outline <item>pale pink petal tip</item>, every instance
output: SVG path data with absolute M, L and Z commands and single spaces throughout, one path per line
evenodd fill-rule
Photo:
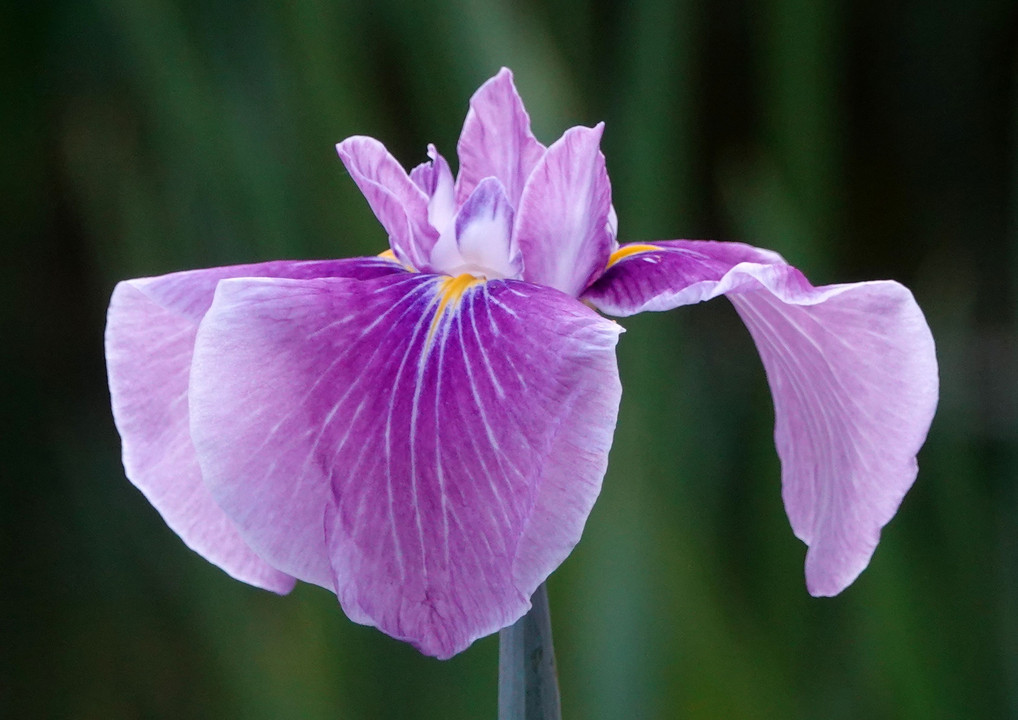
M 525 184 L 533 169 L 545 152 L 544 146 L 535 139 L 530 127 L 530 119 L 513 82 L 512 73 L 504 67 L 500 72 L 483 84 L 472 97 L 457 146 L 460 168 L 456 183 L 456 196 L 458 204 L 464 202 L 485 177 L 495 177 L 501 183 L 512 206 L 517 208 Z

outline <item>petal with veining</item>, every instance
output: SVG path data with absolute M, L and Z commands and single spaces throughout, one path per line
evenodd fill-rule
M 782 466 L 783 499 L 795 534 L 809 546 L 806 562 L 807 587 L 813 595 L 835 595 L 851 583 L 868 564 L 882 528 L 893 516 L 917 474 L 916 456 L 932 421 L 938 394 L 938 369 L 932 334 L 911 293 L 897 282 L 883 281 L 815 287 L 774 253 L 740 244 L 696 241 L 669 241 L 620 247 L 605 273 L 583 297 L 608 314 L 628 315 L 645 310 L 664 310 L 725 295 L 730 299 L 752 335 L 762 359 L 775 404 L 775 439 Z
M 460 167 L 456 185 L 458 202 L 463 203 L 485 177 L 495 177 L 501 182 L 513 207 L 518 207 L 518 202 L 528 177 L 546 150 L 533 135 L 530 128 L 530 118 L 514 85 L 511 71 L 504 67 L 499 73 L 481 86 L 471 98 L 468 112 L 457 146 Z
M 563 294 L 517 281 L 483 281 L 467 276 L 406 275 L 362 282 L 336 281 L 239 280 L 222 283 L 199 334 L 192 383 L 194 437 L 202 467 L 220 503 L 260 554 L 299 578 L 332 583 L 348 616 L 415 644 L 423 652 L 445 658 L 523 615 L 532 592 L 565 557 L 578 540 L 605 471 L 620 393 L 614 353 L 619 327 Z
M 418 269 L 426 269 L 428 258 L 439 234 L 429 223 L 429 197 L 408 175 L 404 169 L 378 140 L 363 136 L 353 136 L 337 144 L 337 152 L 377 218 L 388 234 L 393 252 L 401 262 Z
M 397 264 L 379 259 L 311 262 L 281 262 L 213 268 L 121 282 L 116 287 L 109 307 L 105 340 L 109 382 L 114 419 L 122 440 L 123 458 L 126 474 L 188 546 L 239 580 L 284 594 L 293 587 L 294 579 L 270 566 L 248 547 L 203 484 L 188 429 L 188 387 L 195 333 L 201 320 L 211 303 L 216 286 L 224 278 L 250 276 L 312 277 L 344 275 L 371 277 L 396 271 Z
M 604 126 L 600 124 L 594 128 L 573 127 L 549 148 L 530 176 L 517 209 L 514 238 L 523 256 L 524 280 L 556 288 L 574 296 L 578 295 L 603 271 L 616 244 L 612 229 L 617 220 L 613 218 L 610 185 L 603 155 L 598 147 Z

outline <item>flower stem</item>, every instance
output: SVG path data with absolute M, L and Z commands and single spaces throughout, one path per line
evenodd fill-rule
M 546 588 L 543 583 L 532 596 L 532 609 L 513 625 L 500 630 L 498 709 L 498 720 L 560 720 L 561 716 L 548 598 Z

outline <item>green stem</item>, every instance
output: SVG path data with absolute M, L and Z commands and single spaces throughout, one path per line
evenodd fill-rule
M 561 715 L 548 600 L 546 588 L 543 583 L 532 596 L 532 609 L 513 625 L 500 631 L 498 720 L 560 720 Z

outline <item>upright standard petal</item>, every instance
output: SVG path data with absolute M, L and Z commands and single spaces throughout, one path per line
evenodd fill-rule
M 122 439 L 125 473 L 188 546 L 239 580 L 281 593 L 289 592 L 295 580 L 267 564 L 243 542 L 232 522 L 221 511 L 202 482 L 188 427 L 188 385 L 195 335 L 198 325 L 211 303 L 215 287 L 222 278 L 248 276 L 313 277 L 343 275 L 370 277 L 395 270 L 395 263 L 372 259 L 363 261 L 281 262 L 216 268 L 120 282 L 116 287 L 109 307 L 105 341 L 110 391 L 115 422 Z
M 454 221 L 456 210 L 454 180 L 448 163 L 433 144 L 428 144 L 429 162 L 421 163 L 411 171 L 410 178 L 428 197 L 428 215 L 429 223 L 439 234 Z
M 431 250 L 438 238 L 438 233 L 429 222 L 429 196 L 409 177 L 404 169 L 379 141 L 369 137 L 353 136 L 336 145 L 339 156 L 366 199 L 375 215 L 388 234 L 393 251 L 400 261 L 418 269 L 426 269 Z
M 431 267 L 444 274 L 454 276 L 466 273 L 492 279 L 519 279 L 522 275 L 522 257 L 518 248 L 511 242 L 514 212 L 499 181 L 491 176 L 483 180 L 459 210 L 454 219 L 435 245 L 430 258 Z
M 794 533 L 809 546 L 806 562 L 807 587 L 813 595 L 834 595 L 849 585 L 867 565 L 878 542 L 881 528 L 891 519 L 917 475 L 916 454 L 923 443 L 934 414 L 938 392 L 938 370 L 933 340 L 924 316 L 907 288 L 889 281 L 812 287 L 801 273 L 770 252 L 739 244 L 692 241 L 668 241 L 620 247 L 602 278 L 591 287 L 583 298 L 609 314 L 627 315 L 644 310 L 664 310 L 726 294 L 749 329 L 762 359 L 775 403 L 775 439 L 782 466 L 783 499 Z
M 481 272 L 490 278 L 519 278 L 522 272 L 522 260 L 519 249 L 512 244 L 512 232 L 514 212 L 498 180 L 494 178 L 485 178 L 477 187 L 460 209 L 456 217 L 454 227 L 457 248 L 466 265 L 462 269 L 447 273 L 453 275 L 465 272 Z
M 619 326 L 560 293 L 518 282 L 408 274 L 363 282 L 336 280 L 237 280 L 222 283 L 199 333 L 192 379 L 192 427 L 202 467 L 219 501 L 257 552 L 288 572 L 320 583 L 331 580 L 348 616 L 445 658 L 524 615 L 532 593 L 577 542 L 605 471 L 620 395 L 614 352 Z
M 501 182 L 512 205 L 517 207 L 527 179 L 546 149 L 533 135 L 530 128 L 530 119 L 515 87 L 511 71 L 503 67 L 499 73 L 479 88 L 470 100 L 470 106 L 457 146 L 460 167 L 457 182 L 457 201 L 462 204 L 485 177 L 495 177 Z
M 613 213 L 611 203 L 611 190 L 604 159 L 599 147 L 603 123 L 593 128 L 573 127 L 551 146 L 533 171 L 518 205 L 514 238 L 523 255 L 525 280 L 555 288 L 574 296 L 579 295 L 604 269 L 616 244 L 612 231 Z

